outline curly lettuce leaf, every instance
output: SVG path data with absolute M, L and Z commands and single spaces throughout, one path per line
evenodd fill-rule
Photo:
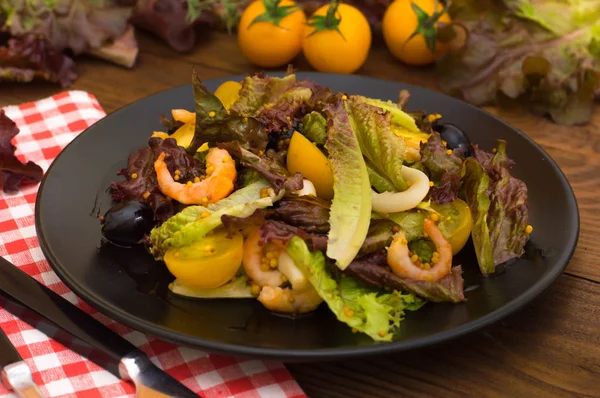
M 506 156 L 506 141 L 498 140 L 495 156 L 473 145 L 473 155 L 480 163 L 490 178 L 489 196 L 490 202 L 488 221 L 493 257 L 495 265 L 503 263 L 513 258 L 520 257 L 524 252 L 524 247 L 528 240 L 529 235 L 525 232 L 528 224 L 528 192 L 526 184 L 522 181 L 510 175 L 510 170 L 514 162 Z
M 495 266 L 522 255 L 529 236 L 526 231 L 528 224 L 529 213 L 527 188 L 524 182 L 510 175 L 510 170 L 514 162 L 506 156 L 506 141 L 498 140 L 495 154 L 480 150 L 476 144 L 472 146 L 473 157 L 466 160 L 463 175 L 463 184 L 462 193 L 471 210 L 473 221 L 472 236 L 480 268 L 483 274 L 487 275 L 494 272 Z
M 389 293 L 365 285 L 351 277 L 336 277 L 328 272 L 324 255 L 320 251 L 310 252 L 305 242 L 297 237 L 293 237 L 286 248 L 287 252 L 301 271 L 309 280 L 319 294 L 324 300 L 337 319 L 360 332 L 364 333 L 376 341 L 391 341 L 403 318 L 405 310 L 416 310 L 424 303 L 412 294 L 403 294 L 397 291 Z
M 46 37 L 57 51 L 70 50 L 76 55 L 91 49 L 97 49 L 106 43 L 123 35 L 127 28 L 129 19 L 132 15 L 133 11 L 132 7 L 122 6 L 113 1 L 63 0 L 36 0 L 18 1 L 0 0 L 0 15 L 6 15 L 6 20 L 0 19 L 0 30 L 6 30 L 16 37 L 20 37 L 29 34 Z
M 371 212 L 371 191 L 367 169 L 356 133 L 358 129 L 354 120 L 350 117 L 343 101 L 339 101 L 335 104 L 327 105 L 324 109 L 328 122 L 326 148 L 329 153 L 329 158 L 334 178 L 334 196 L 330 209 L 330 231 L 328 237 L 327 257 L 336 260 L 336 265 L 342 270 L 347 267 L 358 252 L 368 232 Z
M 52 45 L 46 38 L 33 34 L 28 34 L 22 37 L 9 39 L 5 46 L 2 46 L 0 40 L 0 82 L 5 81 L 9 81 L 25 83 L 33 81 L 38 79 L 60 84 L 63 87 L 67 87 L 76 79 L 75 64 L 72 59 L 55 48 Z
M 253 117 L 260 121 L 267 131 L 278 131 L 291 129 L 295 114 L 310 100 L 313 91 L 296 80 L 295 74 L 291 73 L 282 78 L 254 75 L 246 77 L 242 82 L 242 87 L 239 93 L 239 97 L 231 108 L 231 113 L 238 116 Z
M 421 163 L 430 180 L 434 182 L 434 186 L 430 188 L 429 197 L 436 203 L 443 204 L 453 202 L 458 196 L 459 191 L 463 160 L 453 151 L 448 155 L 448 150 L 443 144 L 440 133 L 433 131 L 428 140 L 421 147 L 420 151 L 421 155 Z
M 261 191 L 269 185 L 264 181 L 259 181 L 236 191 L 228 197 L 207 206 L 196 205 L 187 207 L 170 218 L 159 226 L 152 229 L 149 236 L 150 252 L 159 260 L 170 247 L 182 247 L 201 239 L 212 230 L 222 225 L 221 217 L 225 215 L 247 217 L 253 214 L 255 210 L 270 207 L 273 203 L 273 197 L 261 197 Z
M 381 187 L 380 179 L 388 180 L 394 187 L 394 191 L 404 191 L 408 187 L 400 172 L 406 152 L 406 146 L 405 141 L 396 136 L 391 130 L 391 113 L 382 111 L 376 107 L 365 102 L 364 97 L 352 97 L 348 102 L 349 113 L 363 156 L 367 159 L 367 163 L 372 172 L 380 176 L 375 181 Z
M 476 105 L 494 104 L 509 100 L 530 108 L 535 113 L 548 116 L 557 123 L 567 125 L 584 124 L 588 122 L 591 115 L 595 92 L 600 89 L 600 58 L 597 50 L 600 37 L 600 1 L 596 0 L 508 0 L 493 2 L 482 2 L 475 0 L 454 2 L 450 10 L 457 30 L 468 31 L 468 38 L 462 46 L 457 46 L 436 63 L 439 86 L 446 92 L 457 95 Z
M 15 193 L 21 188 L 19 187 L 40 182 L 43 176 L 43 169 L 38 165 L 31 161 L 24 164 L 15 156 L 16 147 L 12 143 L 12 139 L 19 133 L 19 129 L 15 123 L 5 114 L 4 110 L 0 109 L 0 188 L 6 193 Z
M 256 118 L 229 114 L 219 99 L 204 86 L 194 69 L 192 76 L 192 83 L 195 101 L 195 127 L 194 136 L 190 144 L 187 148 L 188 153 L 193 154 L 206 142 L 210 146 L 225 142 L 236 142 L 245 148 L 251 148 L 259 150 L 265 150 L 268 143 L 268 133 Z

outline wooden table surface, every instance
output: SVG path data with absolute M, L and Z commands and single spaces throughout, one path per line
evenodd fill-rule
M 596 106 L 592 120 L 587 126 L 575 127 L 560 126 L 522 111 L 499 111 L 493 108 L 488 109 L 530 136 L 548 152 L 566 174 L 575 191 L 581 215 L 581 231 L 577 249 L 566 271 L 547 292 L 524 310 L 479 332 L 438 346 L 409 353 L 336 363 L 289 364 L 289 368 L 307 394 L 312 397 L 523 397 L 600 397 L 600 201 L 600 107 Z M 224 33 L 203 34 L 193 52 L 181 56 L 153 37 L 137 32 L 141 51 L 137 67 L 131 71 L 92 58 L 79 58 L 78 63 L 79 78 L 72 88 L 94 93 L 107 113 L 151 94 L 190 82 L 191 66 L 195 66 L 203 80 L 259 70 L 247 62 L 238 50 L 235 39 Z M 436 89 L 431 69 L 406 67 L 393 59 L 382 44 L 376 42 L 367 62 L 358 73 Z M 50 84 L 0 85 L 0 106 L 38 99 L 61 91 L 60 87 Z M 309 66 L 301 57 L 294 65 L 300 70 L 310 70 Z

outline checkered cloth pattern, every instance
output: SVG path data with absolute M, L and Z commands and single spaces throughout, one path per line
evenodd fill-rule
M 38 185 L 32 185 L 11 196 L 0 191 L 0 254 L 37 280 L 87 312 L 144 351 L 155 364 L 203 397 L 245 397 L 250 398 L 305 397 L 304 393 L 283 365 L 277 362 L 241 359 L 209 354 L 201 351 L 174 345 L 132 330 L 102 315 L 83 302 L 61 282 L 44 258 L 37 239 L 34 222 L 34 207 Z M 47 397 L 83 398 L 104 397 L 133 397 L 135 393 L 133 386 L 123 381 L 41 332 L 3 308 L 0 308 L 0 326 L 32 370 L 34 380 Z M 31 160 L 46 170 L 62 149 L 76 136 L 105 115 L 95 97 L 83 91 L 67 91 L 39 101 L 4 108 L 6 113 L 21 129 L 14 141 L 20 161 Z M 0 386 L 0 398 L 15 396 Z

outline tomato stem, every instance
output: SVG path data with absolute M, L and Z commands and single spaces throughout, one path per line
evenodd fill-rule
M 281 0 L 262 0 L 265 8 L 265 12 L 255 17 L 251 23 L 249 24 L 248 29 L 256 23 L 261 22 L 266 22 L 271 23 L 279 27 L 281 20 L 293 13 L 299 10 L 298 5 L 280 6 Z
M 411 6 L 417 18 L 417 26 L 414 32 L 407 39 L 404 44 L 405 45 L 413 38 L 421 33 L 425 40 L 427 47 L 433 55 L 436 49 L 437 33 L 436 26 L 438 23 L 439 18 L 447 12 L 450 6 L 450 0 L 446 1 L 444 6 L 441 11 L 437 12 L 438 4 L 438 0 L 434 0 L 434 10 L 431 15 L 427 14 L 423 9 L 413 2 L 411 0 Z
M 331 0 L 330 4 L 328 8 L 325 16 L 319 15 L 314 15 L 309 18 L 306 24 L 309 26 L 314 27 L 314 30 L 307 36 L 309 37 L 319 32 L 329 30 L 334 30 L 339 33 L 342 38 L 346 40 L 344 36 L 339 28 L 342 18 L 338 10 L 340 4 L 340 0 Z

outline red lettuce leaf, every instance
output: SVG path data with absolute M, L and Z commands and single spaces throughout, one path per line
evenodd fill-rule
M 227 150 L 231 156 L 237 159 L 242 166 L 251 168 L 257 171 L 267 179 L 278 193 L 282 189 L 289 191 L 294 191 L 302 189 L 303 185 L 303 179 L 301 173 L 296 173 L 291 176 L 286 168 L 279 162 L 265 155 L 260 156 L 242 147 L 236 140 L 235 142 L 229 142 L 219 143 L 218 147 Z
M 4 110 L 0 109 L 0 186 L 4 192 L 9 193 L 17 192 L 22 185 L 38 183 L 43 178 L 43 172 L 42 168 L 33 162 L 29 161 L 25 164 L 21 163 L 15 155 L 16 148 L 11 142 L 14 137 L 20 132 L 15 123 L 5 114 Z
M 149 145 L 134 152 L 129 156 L 127 168 L 120 171 L 119 175 L 126 177 L 124 181 L 112 182 L 112 197 L 114 201 L 135 200 L 146 202 L 153 208 L 156 220 L 162 222 L 176 213 L 176 202 L 164 195 L 159 189 L 156 174 L 154 168 L 154 163 L 162 151 L 166 154 L 165 161 L 169 170 L 172 174 L 177 170 L 181 171 L 180 182 L 185 183 L 203 175 L 205 171 L 205 165 L 188 154 L 183 147 L 177 145 L 176 140 L 171 138 L 163 140 L 159 138 L 149 138 Z
M 192 76 L 192 83 L 194 94 L 196 120 L 194 136 L 186 151 L 191 154 L 195 154 L 197 150 L 202 144 L 207 143 L 212 146 L 224 142 L 236 142 L 243 147 L 259 150 L 265 150 L 268 143 L 268 132 L 256 118 L 231 114 L 227 111 L 219 99 L 205 87 L 194 69 Z
M 330 203 L 326 201 L 313 196 L 303 196 L 287 195 L 276 203 L 276 207 L 269 211 L 269 218 L 272 219 L 282 221 L 288 224 L 302 229 L 307 232 L 326 233 L 329 231 L 329 211 Z
M 38 35 L 33 34 L 29 34 L 19 38 L 13 38 L 9 39 L 5 46 L 0 46 L 0 82 L 5 81 L 12 81 L 25 83 L 38 79 L 44 80 L 59 84 L 64 87 L 68 86 L 76 79 L 75 66 L 73 60 L 55 49 L 48 40 Z
M 420 149 L 421 157 L 421 163 L 424 168 L 427 175 L 434 184 L 430 190 L 429 195 L 433 202 L 441 204 L 449 203 L 453 201 L 457 198 L 461 180 L 461 175 L 463 160 L 457 154 L 458 150 L 452 151 L 449 155 L 446 148 L 443 144 L 440 134 L 432 130 L 431 135 L 427 142 L 422 144 Z
M 503 263 L 513 258 L 520 257 L 524 252 L 524 247 L 528 240 L 529 236 L 525 231 L 528 224 L 529 209 L 528 204 L 528 192 L 526 184 L 522 181 L 510 175 L 510 170 L 514 162 L 506 156 L 506 142 L 499 139 L 496 150 L 496 154 L 492 156 L 475 145 L 473 147 L 473 157 L 478 160 L 486 171 L 491 181 L 488 191 L 490 199 L 490 208 L 488 214 L 488 223 L 494 263 L 496 265 Z
M 529 236 L 526 231 L 529 213 L 527 188 L 524 182 L 510 175 L 510 169 L 514 162 L 506 156 L 506 142 L 499 139 L 495 155 L 479 149 L 477 145 L 472 145 L 473 157 L 466 160 L 462 180 L 461 195 L 469 206 L 473 218 L 472 237 L 479 266 L 484 276 L 493 273 L 497 265 L 522 255 Z
M 462 270 L 461 266 L 453 267 L 450 273 L 438 282 L 418 281 L 401 278 L 391 272 L 387 266 L 387 253 L 383 250 L 355 259 L 344 271 L 344 273 L 359 280 L 367 285 L 383 289 L 393 289 L 412 293 L 431 302 L 446 302 L 457 303 L 465 301 L 464 292 L 464 281 L 462 277 Z

